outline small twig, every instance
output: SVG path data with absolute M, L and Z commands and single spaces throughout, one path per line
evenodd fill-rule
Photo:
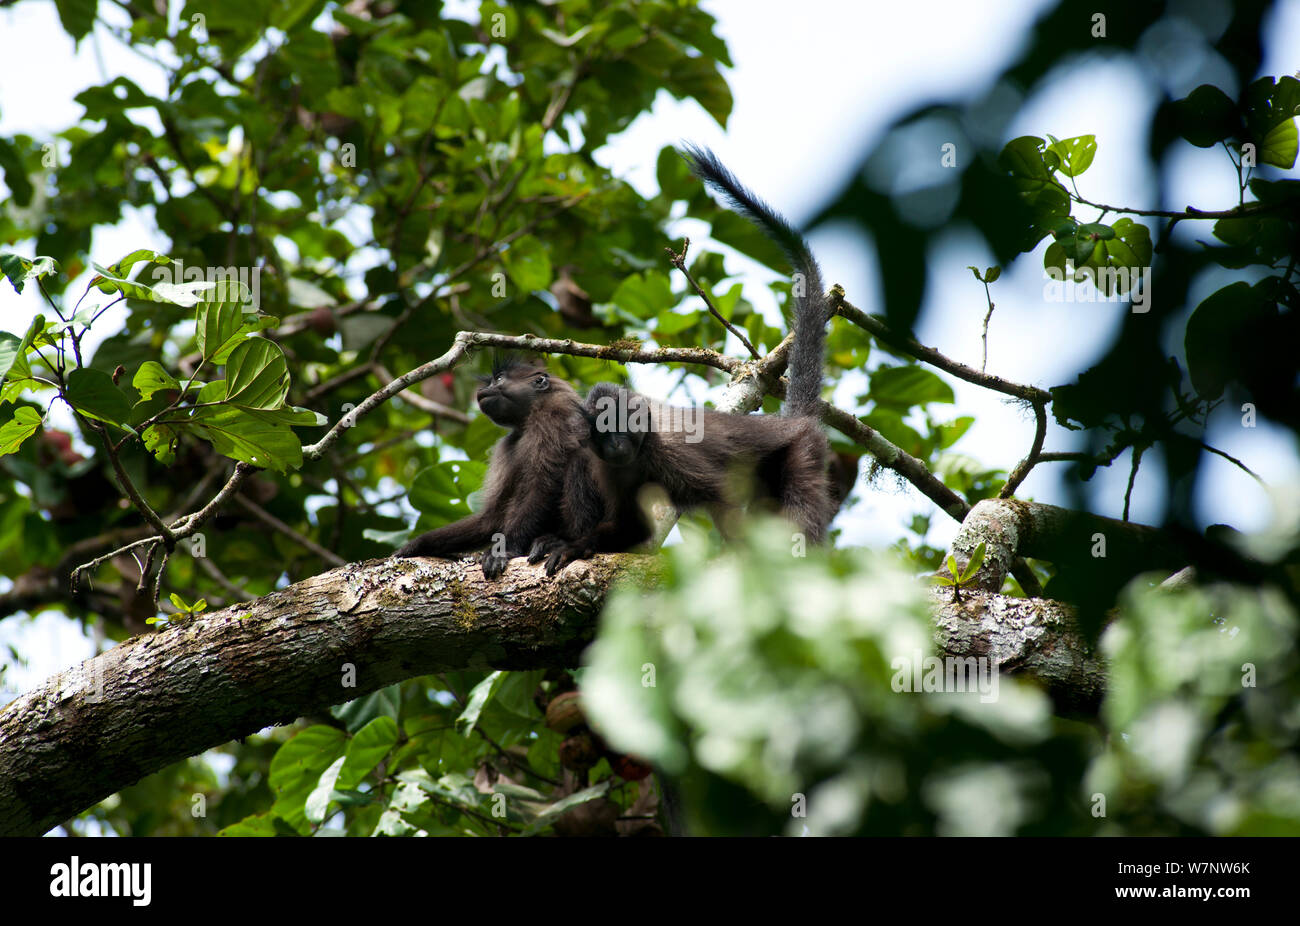
M 470 419 L 469 415 L 460 410 L 429 399 L 413 389 L 406 389 L 400 395 L 401 399 L 430 415 L 444 417 L 462 423 L 468 423 Z M 373 371 L 380 380 L 390 382 L 395 378 L 383 365 L 376 363 L 373 367 Z
M 909 335 L 896 333 L 884 319 L 868 314 L 844 300 L 841 294 L 832 290 L 832 304 L 836 313 L 865 329 L 888 347 L 894 348 L 945 371 L 958 378 L 994 391 L 1032 402 L 1051 402 L 1051 393 L 1035 387 L 1017 384 L 989 374 L 984 373 L 950 359 L 935 349 L 925 346 Z
M 156 538 L 148 547 L 144 563 L 137 561 L 140 570 L 140 574 L 137 584 L 136 591 L 137 595 L 144 595 L 150 590 L 151 578 L 155 556 L 160 545 Z M 152 600 L 156 604 L 156 595 Z
M 1262 485 L 1266 485 L 1263 479 L 1238 459 L 1214 447 L 1203 441 L 1196 442 L 1205 450 L 1220 456 L 1234 464 Z
M 529 776 L 556 787 L 562 787 L 562 782 L 542 774 L 534 769 L 526 762 L 513 755 L 501 746 L 482 729 L 481 725 L 476 724 L 473 730 L 505 761 L 518 770 Z
M 670 263 L 682 273 L 705 304 L 711 314 L 732 334 L 744 345 L 754 359 L 760 359 L 760 354 L 746 336 L 721 315 L 710 298 L 688 270 L 686 264 L 686 258 L 690 244 L 690 238 L 684 238 L 680 252 L 674 252 L 670 247 L 665 249 L 669 256 Z
M 1033 407 L 1035 412 L 1036 424 L 1035 436 L 1029 453 L 1014 469 L 1000 492 L 998 498 L 1011 498 L 1033 468 L 1041 459 L 1041 453 L 1046 434 L 1047 426 L 1046 409 L 1044 403 L 1034 403 Z
M 988 310 L 983 320 L 982 343 L 983 352 L 982 359 L 981 373 L 986 373 L 987 369 L 988 337 L 989 325 L 995 306 L 991 298 L 988 283 L 982 280 L 986 294 L 986 301 L 988 306 Z
M 108 434 L 107 429 L 101 426 L 98 429 L 104 442 L 109 459 L 121 487 L 135 507 L 160 536 L 168 552 L 174 549 L 177 538 L 172 530 L 142 496 L 123 468 L 114 445 Z
M 163 548 L 160 559 L 155 567 L 154 560 L 158 550 L 164 545 L 160 542 L 155 542 L 150 548 L 143 566 L 140 579 L 137 585 L 137 595 L 147 596 L 152 611 L 157 612 L 158 608 L 158 599 L 162 575 L 165 568 L 170 554 L 168 550 Z
M 154 534 L 144 538 L 126 544 L 73 569 L 70 574 L 69 583 L 71 588 L 74 593 L 79 586 L 81 573 L 94 570 L 100 565 L 118 556 L 133 552 L 138 547 L 157 543 L 159 538 Z
M 1226 210 L 1201 210 L 1188 206 L 1184 211 L 1150 210 L 1137 209 L 1101 204 L 1076 196 L 1076 202 L 1108 212 L 1124 213 L 1131 215 L 1177 219 L 1215 219 L 1244 217 L 1262 213 L 1280 211 L 1287 205 L 1283 202 L 1271 203 L 1251 202 Z
M 177 519 L 170 526 L 174 539 L 179 540 L 192 535 L 231 495 L 255 468 L 248 464 L 240 462 L 225 485 L 212 500 L 199 511 Z M 159 536 L 150 536 L 132 542 L 73 569 L 69 576 L 70 587 L 75 591 L 79 583 L 81 573 L 94 570 L 103 563 L 117 556 L 131 551 L 140 546 L 158 541 Z
M 245 601 L 254 600 L 255 596 L 250 594 L 235 584 L 207 557 L 195 557 L 196 561 L 201 569 L 205 572 L 223 589 L 234 598 Z
M 1048 452 L 1040 454 L 1038 458 L 1039 462 L 1075 462 L 1079 463 L 1094 462 L 1092 455 L 1082 452 Z
M 373 366 L 370 362 L 353 367 L 313 387 L 303 395 L 303 403 L 309 405 L 322 396 L 354 380 L 366 377 L 373 372 Z
M 342 566 L 347 564 L 341 557 L 300 533 L 240 493 L 234 500 L 259 520 L 321 558 L 332 566 Z
M 218 493 L 199 511 L 180 519 L 172 525 L 178 539 L 193 534 L 230 496 L 236 492 L 244 480 L 255 471 L 255 467 L 242 461 L 237 464 L 230 478 Z
M 1126 523 L 1129 519 L 1131 495 L 1134 487 L 1137 474 L 1140 467 L 1140 462 L 1146 447 L 1135 444 L 1132 453 L 1132 460 L 1128 482 L 1124 498 L 1122 519 Z

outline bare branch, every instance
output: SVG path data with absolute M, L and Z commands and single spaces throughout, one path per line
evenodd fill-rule
M 1014 469 L 999 494 L 999 498 L 1011 498 L 1027 476 L 1034 466 L 1042 459 L 1041 453 L 1046 434 L 1047 424 L 1046 410 L 1044 405 L 1040 403 L 1034 403 L 1033 407 L 1035 412 L 1036 424 L 1035 436 L 1029 453 Z
M 671 264 L 680 271 L 703 301 L 711 314 L 732 334 L 744 345 L 754 359 L 759 359 L 761 355 L 745 335 L 720 314 L 709 296 L 690 273 L 686 265 L 685 260 L 690 244 L 690 238 L 684 238 L 680 252 L 675 252 L 670 248 L 665 248 L 669 256 Z
M 1035 387 L 1014 383 L 992 375 L 986 374 L 948 358 L 937 350 L 923 345 L 908 335 L 896 333 L 884 319 L 866 313 L 846 301 L 841 297 L 837 298 L 833 291 L 832 298 L 835 312 L 866 330 L 886 345 L 932 365 L 960 379 L 991 390 L 1028 401 L 1046 403 L 1052 400 L 1051 393 Z
M 341 566 L 346 564 L 345 560 L 294 529 L 242 494 L 235 495 L 235 501 L 266 525 L 287 537 L 333 566 Z
M 443 417 L 462 423 L 468 423 L 470 419 L 466 413 L 458 409 L 427 398 L 414 389 L 406 389 L 400 395 L 401 399 L 432 416 Z M 375 363 L 372 370 L 381 381 L 391 381 L 395 378 L 383 365 Z

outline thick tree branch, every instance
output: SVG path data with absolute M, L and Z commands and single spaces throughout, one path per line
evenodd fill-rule
M 1087 646 L 1078 631 L 1073 609 L 1059 602 L 1035 598 L 1011 598 L 980 590 L 963 592 L 962 602 L 954 602 L 949 589 L 935 588 L 930 595 L 936 623 L 936 638 L 941 655 L 963 658 L 986 657 L 995 660 L 1001 670 L 1010 674 L 1026 674 L 1042 682 L 1059 712 L 1093 714 L 1098 709 L 1105 691 L 1105 668 L 1095 652 Z
M 344 566 L 263 597 L 188 622 L 183 630 L 140 635 L 51 679 L 0 711 L 0 835 L 37 835 L 152 772 L 226 742 L 360 696 L 411 677 L 464 668 L 520 669 L 574 665 L 592 636 L 609 583 L 622 572 L 645 573 L 656 568 L 654 558 L 617 555 L 571 565 L 553 580 L 542 569 L 515 558 L 501 580 L 487 581 L 474 561 L 378 560 Z

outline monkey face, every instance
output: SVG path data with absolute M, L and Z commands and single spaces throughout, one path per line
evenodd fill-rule
M 623 467 L 631 465 L 638 457 L 647 434 L 651 430 L 650 407 L 642 398 L 629 390 L 604 383 L 596 386 L 589 393 L 584 414 L 590 426 L 592 446 L 599 457 L 610 466 Z
M 510 365 L 494 370 L 492 377 L 480 387 L 476 396 L 480 409 L 495 423 L 504 427 L 516 427 L 524 422 L 536 401 L 549 393 L 551 384 L 549 375 L 544 369 L 520 365 Z
M 595 448 L 599 457 L 611 466 L 628 466 L 636 460 L 641 445 L 644 440 L 644 434 L 637 432 L 614 432 L 610 433 L 596 433 L 595 438 Z

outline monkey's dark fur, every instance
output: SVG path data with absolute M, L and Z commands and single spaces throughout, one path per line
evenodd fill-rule
M 448 556 L 478 548 L 505 537 L 481 557 L 485 576 L 501 575 L 510 557 L 529 551 L 529 562 L 545 561 L 548 574 L 595 552 L 623 552 L 649 539 L 653 530 L 640 505 L 643 488 L 658 485 L 679 510 L 706 507 L 726 534 L 732 513 L 751 498 L 772 502 L 813 542 L 822 541 L 840 500 L 828 480 L 829 444 L 817 423 L 828 312 L 819 268 L 803 238 L 787 221 L 740 184 L 709 150 L 687 145 L 683 154 L 691 171 L 782 246 L 798 275 L 785 416 L 743 415 L 668 406 L 611 383 L 597 384 L 582 404 L 571 386 L 535 365 L 514 362 L 499 368 L 478 393 L 479 406 L 492 421 L 513 430 L 495 446 L 484 487 L 484 507 L 473 516 L 414 538 L 396 556 Z
M 603 467 L 590 448 L 590 426 L 577 392 L 567 383 L 552 376 L 540 365 L 511 359 L 496 366 L 490 379 L 477 392 L 478 407 L 495 423 L 512 430 L 494 446 L 483 488 L 482 509 L 460 521 L 425 533 L 409 541 L 393 555 L 400 557 L 425 556 L 448 557 L 491 545 L 480 559 L 485 576 L 492 579 L 502 574 L 510 557 L 537 551 L 535 561 L 547 557 L 547 574 L 552 574 L 571 559 L 561 550 L 535 550 L 537 538 L 565 529 L 589 533 L 607 516 Z
M 794 338 L 789 363 L 789 383 L 784 416 L 730 414 L 703 409 L 675 409 L 607 382 L 593 387 L 586 401 L 593 450 L 604 463 L 611 516 L 586 534 L 575 525 L 566 524 L 566 539 L 542 538 L 534 555 L 561 547 L 564 561 L 600 551 L 625 551 L 649 538 L 651 530 L 637 498 L 646 484 L 658 484 L 679 510 L 706 507 L 726 534 L 731 514 L 744 500 L 747 491 L 760 500 L 772 500 L 812 543 L 823 540 L 839 502 L 828 478 L 829 444 L 818 423 L 827 309 L 819 267 L 801 235 L 779 214 L 743 186 L 709 150 L 687 145 L 683 154 L 692 172 L 780 245 L 802 280 L 795 283 Z M 670 425 L 694 414 L 695 432 Z M 598 413 L 618 409 L 615 427 Z

